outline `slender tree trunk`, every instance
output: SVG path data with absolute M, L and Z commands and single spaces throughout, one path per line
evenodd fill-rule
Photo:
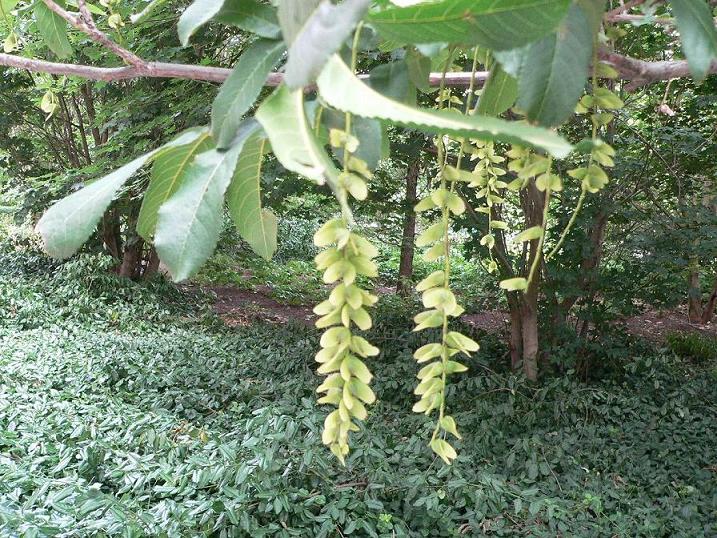
M 140 267 L 141 267 L 143 241 L 139 236 L 135 236 L 126 243 L 121 265 L 119 271 L 119 276 L 133 279 L 138 277 Z
M 76 167 L 80 167 L 81 163 L 79 159 L 79 153 L 75 143 L 72 122 L 72 117 L 64 95 L 60 93 L 58 97 L 61 107 L 65 133 L 71 162 Z
M 102 145 L 103 139 L 98 126 L 96 124 L 96 114 L 94 104 L 94 100 L 90 83 L 89 82 L 81 85 L 81 90 L 87 113 L 89 123 L 91 127 L 91 133 L 96 146 Z
M 533 381 L 537 380 L 538 368 L 539 335 L 538 326 L 538 288 L 537 283 L 525 292 L 521 305 L 522 359 L 523 371 L 527 379 Z
M 703 314 L 702 305 L 702 295 L 699 277 L 699 267 L 697 257 L 692 257 L 689 263 L 688 286 L 688 318 L 691 323 L 701 323 Z
M 702 318 L 701 320 L 703 324 L 711 322 L 717 305 L 717 276 L 716 276 L 712 292 L 702 313 Z
M 103 215 L 102 222 L 102 236 L 103 242 L 108 251 L 115 259 L 119 260 L 122 258 L 121 253 L 121 235 L 119 218 L 115 210 L 116 209 L 110 209 Z
M 91 164 L 92 162 L 85 128 L 83 118 L 76 96 L 73 93 L 71 96 L 71 101 L 75 114 L 77 117 L 78 127 L 80 134 L 80 138 L 82 145 L 83 154 L 87 164 Z
M 538 366 L 539 336 L 538 323 L 538 299 L 540 284 L 541 271 L 537 270 L 528 288 L 523 294 L 521 300 L 521 309 L 522 355 L 523 370 L 526 377 L 532 381 L 537 380 Z M 533 180 L 521 193 L 521 203 L 525 219 L 525 229 L 539 225 L 542 221 L 544 202 L 543 194 L 536 187 Z M 530 268 L 536 258 L 542 255 L 538 250 L 539 239 L 530 241 L 525 260 L 525 273 L 527 278 Z
M 510 332 L 509 347 L 511 363 L 511 368 L 515 371 L 519 370 L 522 366 L 523 348 L 522 318 L 521 305 L 521 301 L 515 292 L 508 292 L 508 300 L 510 316 Z
M 148 279 L 157 273 L 160 265 L 160 260 L 155 248 L 152 246 L 149 251 L 147 265 L 143 274 L 143 278 Z
M 399 295 L 407 295 L 409 288 L 409 284 L 413 275 L 413 263 L 415 248 L 416 215 L 414 209 L 416 203 L 417 193 L 417 182 L 420 171 L 420 160 L 416 160 L 409 165 L 406 176 L 406 187 L 404 221 L 401 245 L 400 260 L 396 290 Z

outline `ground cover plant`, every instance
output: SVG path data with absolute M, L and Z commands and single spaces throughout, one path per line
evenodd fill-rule
M 717 1 L 704 0 L 0 0 L 0 483 L 0 533 L 11 536 L 340 536 L 531 535 L 619 536 L 715 536 L 715 362 L 717 283 Z
M 484 336 L 485 352 L 469 362 L 471 371 L 451 386 L 455 417 L 464 425 L 459 457 L 451 468 L 423 449 L 428 426 L 405 410 L 411 399 L 412 349 L 432 337 L 411 331 L 411 320 L 400 300 L 390 301 L 374 317 L 387 329 L 373 333 L 383 352 L 370 362 L 376 375 L 377 402 L 343 467 L 320 447 L 323 414 L 314 404 L 313 348 L 319 338 L 315 330 L 301 325 L 258 324 L 229 330 L 215 321 L 196 296 L 181 296 L 165 284 L 133 284 L 84 265 L 70 279 L 49 260 L 40 270 L 33 255 L 3 252 L 3 308 L 0 405 L 0 536 L 187 536 L 389 536 L 530 535 L 709 536 L 715 533 L 717 484 L 714 478 L 717 449 L 710 439 L 717 422 L 717 364 L 711 360 L 698 368 L 665 350 L 636 345 L 611 374 L 587 385 L 572 373 L 533 385 L 504 368 L 506 350 L 498 339 Z M 61 301 L 72 306 L 73 316 L 58 306 Z M 80 278 L 94 286 L 69 286 Z M 116 293 L 131 286 L 132 294 Z

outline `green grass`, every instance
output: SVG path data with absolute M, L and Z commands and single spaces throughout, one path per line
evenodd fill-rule
M 393 298 L 378 312 L 371 339 L 384 350 L 371 364 L 378 398 L 344 468 L 319 443 L 325 409 L 315 406 L 313 353 L 317 346 L 317 332 L 303 326 L 259 324 L 230 330 L 222 327 L 207 311 L 202 298 L 187 295 L 162 282 L 139 286 L 89 269 L 102 260 L 89 257 L 62 267 L 27 253 L 5 252 L 0 260 L 0 520 L 0 536 L 483 536 L 713 536 L 717 531 L 717 449 L 715 445 L 717 386 L 705 371 L 658 353 L 626 360 L 624 376 L 587 385 L 572 377 L 552 378 L 534 386 L 503 370 L 505 348 L 498 342 L 481 334 L 482 352 L 468 362 L 471 370 L 451 385 L 448 404 L 465 439 L 456 443 L 460 455 L 452 467 L 445 467 L 426 446 L 432 424 L 410 410 L 416 367 L 410 351 L 432 336 L 410 332 L 410 308 Z

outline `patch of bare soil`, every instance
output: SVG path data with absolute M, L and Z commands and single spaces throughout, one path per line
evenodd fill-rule
M 649 311 L 645 313 L 622 320 L 630 334 L 648 339 L 657 342 L 664 341 L 666 336 L 671 333 L 684 333 L 695 332 L 711 336 L 717 336 L 717 324 L 713 323 L 704 324 L 697 324 L 689 322 L 685 308 L 677 308 L 679 309 L 664 311 Z
M 309 325 L 313 325 L 315 317 L 310 306 L 281 304 L 269 296 L 267 290 L 259 288 L 252 290 L 243 289 L 233 286 L 213 286 L 204 289 L 216 294 L 217 299 L 214 305 L 214 310 L 224 321 L 228 326 L 247 325 L 258 320 L 280 323 L 285 323 L 290 320 Z
M 271 297 L 269 289 L 264 287 L 258 287 L 252 290 L 248 290 L 227 285 L 203 288 L 216 294 L 215 311 L 228 326 L 247 325 L 258 320 L 280 323 L 285 323 L 290 320 L 312 326 L 316 318 L 312 311 L 312 305 L 289 305 L 280 303 Z M 717 337 L 717 324 L 713 323 L 703 325 L 690 323 L 683 308 L 666 311 L 651 311 L 622 320 L 628 333 L 657 342 L 664 341 L 667 334 L 675 332 L 696 332 Z M 509 332 L 509 312 L 500 310 L 486 310 L 481 312 L 463 315 L 461 320 L 479 329 L 494 333 Z M 389 293 L 393 290 L 385 289 L 377 292 Z

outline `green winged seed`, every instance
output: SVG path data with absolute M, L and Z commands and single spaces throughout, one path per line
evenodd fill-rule
M 442 354 L 443 346 L 439 343 L 431 343 L 423 346 L 417 349 L 414 353 L 414 357 L 418 363 L 422 363 L 432 359 L 438 357 Z
M 456 422 L 452 416 L 444 416 L 440 421 L 440 425 L 442 429 L 460 439 L 462 438 L 458 432 Z
M 524 242 L 533 240 L 538 239 L 542 236 L 543 230 L 541 226 L 534 226 L 527 229 L 518 234 L 514 239 L 515 242 Z
M 439 270 L 432 273 L 417 284 L 416 289 L 417 291 L 422 292 L 434 287 L 444 284 L 445 274 L 443 270 Z
M 428 310 L 430 311 L 422 312 L 415 316 L 414 320 L 417 325 L 413 330 L 414 332 L 429 328 L 433 328 L 438 327 L 443 324 L 444 316 L 442 312 L 435 310 Z

